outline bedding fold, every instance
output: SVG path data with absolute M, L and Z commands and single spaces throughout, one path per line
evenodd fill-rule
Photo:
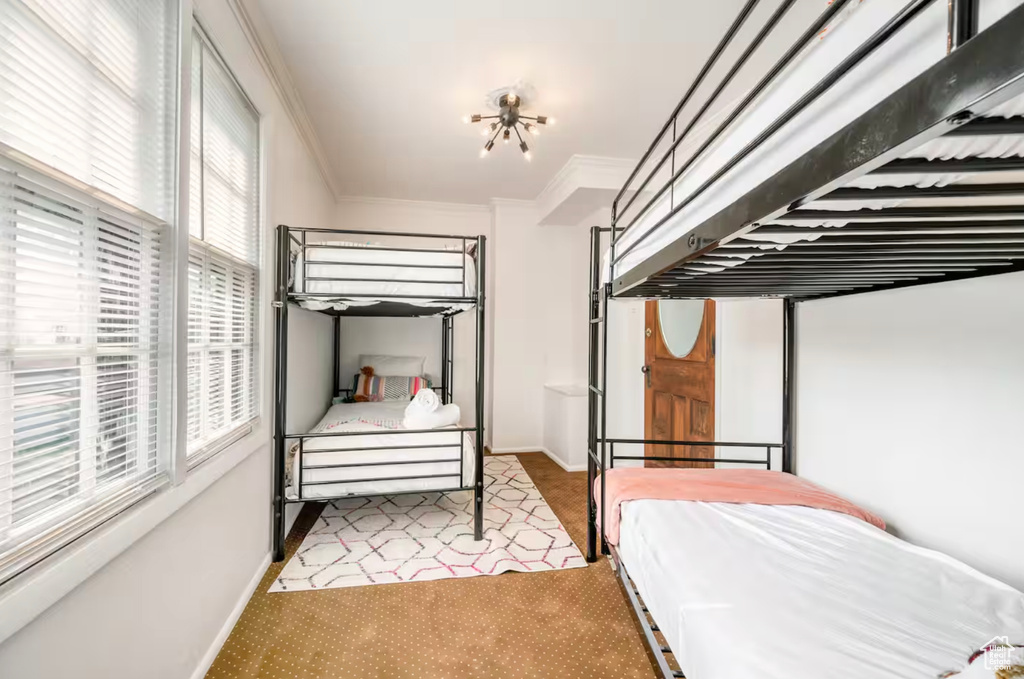
M 847 514 L 884 530 L 885 524 L 881 518 L 806 480 L 787 473 L 756 469 L 614 469 L 606 471 L 605 488 L 608 506 L 605 514 L 601 512 L 600 477 L 595 482 L 594 492 L 598 508 L 598 522 L 602 516 L 608 517 L 604 534 L 609 543 L 616 545 L 619 541 L 620 515 L 622 504 L 633 500 L 671 500 L 745 504 L 802 506 Z
M 416 406 L 415 399 L 407 406 L 403 423 L 403 428 L 417 430 L 442 428 L 457 425 L 460 419 L 460 409 L 456 404 L 441 405 L 431 412 Z

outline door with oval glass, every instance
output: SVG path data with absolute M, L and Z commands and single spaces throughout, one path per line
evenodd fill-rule
M 646 302 L 645 359 L 645 438 L 662 440 L 713 441 L 715 428 L 714 402 L 715 388 L 715 302 L 711 300 L 660 300 Z M 644 455 L 663 457 L 707 458 L 709 462 L 675 463 L 648 461 L 645 466 L 698 467 L 713 467 L 714 451 L 713 446 L 678 446 L 647 444 Z

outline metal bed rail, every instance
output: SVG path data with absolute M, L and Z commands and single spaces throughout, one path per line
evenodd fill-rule
M 306 300 L 355 299 L 426 300 L 439 302 L 439 306 L 453 306 L 452 314 L 464 310 L 453 305 L 474 305 L 477 297 L 469 294 L 469 277 L 466 264 L 468 258 L 473 257 L 470 246 L 478 244 L 479 238 L 474 236 L 357 230 L 340 230 L 292 227 L 287 227 L 291 251 L 297 253 L 297 265 L 292 272 L 289 300 L 298 301 Z M 435 286 L 461 285 L 461 294 L 378 294 L 354 292 L 318 292 L 309 290 L 308 282 L 341 283 L 396 283 Z M 361 252 L 443 254 L 459 255 L 457 264 L 419 263 L 409 262 L 408 258 L 399 258 L 394 261 L 372 262 L 354 260 L 318 259 L 315 252 L 338 251 Z M 381 239 L 426 239 L 432 241 L 453 241 L 461 246 L 457 249 L 349 243 L 338 240 L 311 241 L 307 234 L 321 234 L 334 237 L 369 235 Z M 382 268 L 400 268 L 416 272 L 420 277 L 396 279 L 375 274 L 374 270 Z M 330 271 L 345 267 L 346 275 L 312 274 L 308 272 L 313 268 Z M 365 266 L 366 275 L 355 275 L 352 270 L 363 271 Z M 444 276 L 442 272 L 451 272 L 451 276 Z
M 442 486 L 439 490 L 425 489 L 417 492 L 452 492 L 456 490 L 471 491 L 475 488 L 472 482 L 465 483 L 466 432 L 477 432 L 476 427 L 452 427 L 440 429 L 390 429 L 385 432 L 375 431 L 322 432 L 312 433 L 287 434 L 282 437 L 287 442 L 292 442 L 296 459 L 297 476 L 294 480 L 295 497 L 286 497 L 286 502 L 293 503 L 314 500 L 318 501 L 356 497 L 361 494 L 341 494 L 334 496 L 305 497 L 302 490 L 309 486 L 317 486 L 353 484 L 372 482 L 423 479 L 456 479 L 455 484 Z M 365 477 L 348 479 L 309 481 L 304 477 L 309 470 L 385 468 L 397 465 L 456 463 L 460 466 L 457 473 L 412 474 Z M 387 460 L 371 462 L 348 462 L 336 464 L 306 464 L 305 455 L 315 456 L 326 453 L 379 452 L 390 454 L 416 450 L 435 450 L 448 457 L 432 457 L 425 459 Z M 342 447 L 306 449 L 307 440 L 322 441 L 336 438 L 355 439 L 366 438 L 371 444 L 382 432 L 391 435 L 430 435 L 438 437 L 440 442 L 403 445 L 361 445 L 359 440 L 354 441 L 355 445 Z M 453 433 L 458 436 L 458 443 L 446 443 Z M 475 459 L 483 457 L 475 454 L 476 441 L 470 444 Z

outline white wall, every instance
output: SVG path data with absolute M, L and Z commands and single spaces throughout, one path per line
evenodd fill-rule
M 725 442 L 753 442 L 782 443 L 783 305 L 780 300 L 722 299 L 716 301 L 717 330 L 716 379 L 716 439 Z M 766 449 L 731 448 L 719 447 L 716 452 L 718 458 L 764 460 Z M 781 449 L 772 449 L 772 469 L 781 470 Z M 721 467 L 734 466 L 722 462 Z
M 496 311 L 494 286 L 498 246 L 493 237 L 491 210 L 488 206 L 354 198 L 338 200 L 332 227 L 342 229 L 472 236 L 483 235 L 488 237 L 486 258 L 485 383 L 485 444 L 492 440 L 491 425 L 495 315 Z M 342 318 L 342 342 L 343 386 L 347 386 L 360 353 L 383 353 L 399 355 L 422 355 L 427 357 L 427 374 L 439 376 L 440 342 L 440 325 L 438 319 L 354 319 Z M 475 313 L 468 312 L 455 315 L 454 337 L 455 351 L 454 380 L 454 399 L 462 411 L 462 423 L 467 426 L 475 426 Z M 438 245 L 437 241 L 424 239 L 420 241 L 405 241 L 427 246 Z
M 307 432 L 318 422 L 330 404 L 333 388 L 331 372 L 333 364 L 333 353 L 332 349 L 333 331 L 332 319 L 326 315 L 304 310 L 294 305 L 289 308 L 288 376 L 286 409 L 286 430 L 290 433 Z M 272 374 L 267 374 L 267 380 L 272 379 Z
M 1021 483 L 1024 471 L 1024 273 L 1008 275 L 807 303 L 798 307 L 796 464 L 798 473 L 882 515 L 895 533 L 912 542 L 941 550 L 1019 588 L 1024 588 L 1024 543 L 1019 538 Z
M 354 377 L 360 370 L 359 356 L 364 355 L 420 356 L 425 358 L 424 374 L 432 379 L 435 385 L 440 385 L 442 340 L 441 335 L 441 320 L 437 318 L 341 318 L 341 341 L 340 372 L 343 387 L 351 387 Z M 460 359 L 466 355 L 457 350 Z
M 85 581 L 0 645 L 0 676 L 21 679 L 73 677 L 80 679 L 186 679 L 212 659 L 218 637 L 269 554 L 271 462 L 269 442 L 272 418 L 272 341 L 270 276 L 263 276 L 262 333 L 261 420 L 255 432 L 222 455 L 222 460 L 241 459 L 222 477 Z M 266 235 L 263 252 L 265 271 L 272 271 L 271 228 L 279 223 L 325 227 L 334 219 L 334 201 L 243 33 L 227 0 L 196 0 L 197 10 L 208 32 L 263 116 Z M 186 482 L 135 508 L 98 532 L 109 535 L 158 504 L 168 504 L 175 494 L 183 496 L 221 463 L 213 460 L 198 468 Z M 311 400 L 318 400 L 331 389 L 329 380 L 310 371 L 306 385 Z M 41 577 L 59 567 L 60 555 L 29 572 L 21 578 Z M 318 322 L 292 314 L 301 328 Z
M 542 450 L 544 438 L 544 384 L 585 385 L 587 366 L 587 299 L 589 256 L 589 220 L 573 226 L 540 226 L 538 212 L 533 203 L 516 201 L 494 201 L 497 284 L 496 289 L 494 394 L 494 451 Z

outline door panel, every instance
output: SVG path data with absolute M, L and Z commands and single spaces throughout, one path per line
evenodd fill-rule
M 693 348 L 686 356 L 678 357 L 671 352 L 664 338 L 658 312 L 658 302 L 652 301 L 646 303 L 645 362 L 650 368 L 650 382 L 645 384 L 645 438 L 668 440 L 714 441 L 715 345 L 715 302 L 707 299 L 704 303 L 701 325 Z M 645 447 L 645 455 L 663 457 L 694 457 L 714 459 L 714 448 L 710 446 L 676 446 L 649 444 Z M 676 463 L 649 461 L 645 466 L 688 467 L 714 467 L 713 462 Z

